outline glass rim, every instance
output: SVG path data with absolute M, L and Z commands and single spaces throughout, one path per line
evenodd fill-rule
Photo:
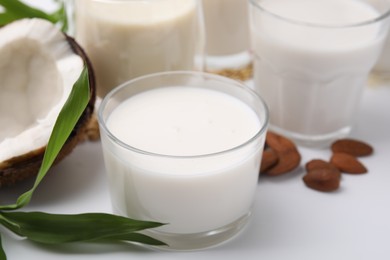
M 97 115 L 100 128 L 105 133 L 108 138 L 121 147 L 136 153 L 156 157 L 160 157 L 180 159 L 191 159 L 211 157 L 226 154 L 242 148 L 253 142 L 266 132 L 269 122 L 269 110 L 267 105 L 263 98 L 245 84 L 233 79 L 218 75 L 205 72 L 193 71 L 170 71 L 166 72 L 162 72 L 154 73 L 138 77 L 125 82 L 111 90 L 103 99 L 99 106 Z M 154 77 L 164 76 L 168 76 L 171 75 L 182 75 L 195 76 L 193 75 L 203 76 L 232 84 L 244 91 L 248 93 L 260 103 L 264 111 L 264 121 L 260 121 L 260 127 L 253 136 L 240 144 L 233 147 L 216 152 L 196 155 L 176 155 L 157 153 L 148 151 L 134 147 L 122 141 L 113 134 L 108 128 L 106 124 L 106 121 L 103 116 L 105 108 L 112 97 L 123 89 L 139 81 Z
M 372 19 L 364 20 L 359 22 L 342 24 L 336 25 L 329 25 L 321 23 L 310 22 L 302 21 L 295 19 L 288 18 L 281 15 L 276 14 L 273 12 L 263 7 L 259 1 L 260 0 L 249 0 L 252 6 L 259 9 L 265 13 L 280 20 L 294 24 L 302 26 L 317 28 L 341 29 L 358 27 L 370 25 L 381 21 L 384 20 L 390 16 L 390 2 L 386 12 L 380 13 L 380 15 Z

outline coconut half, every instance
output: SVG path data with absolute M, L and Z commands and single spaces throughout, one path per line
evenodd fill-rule
M 22 19 L 9 24 L 0 29 L 0 186 L 11 184 L 37 174 L 42 160 L 44 151 L 58 115 L 83 69 L 84 65 L 88 66 L 91 92 L 90 102 L 84 112 L 57 159 L 56 163 L 66 156 L 83 138 L 83 134 L 93 112 L 95 99 L 95 83 L 91 65 L 82 48 L 71 38 L 64 34 L 54 25 L 46 20 L 38 19 Z

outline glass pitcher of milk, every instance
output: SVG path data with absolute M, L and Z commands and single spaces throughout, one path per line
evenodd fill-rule
M 193 70 L 198 68 L 196 64 L 202 53 L 202 42 L 199 4 L 197 0 L 74 0 L 75 38 L 84 48 L 91 61 L 96 74 L 98 95 L 103 96 L 115 86 L 133 78 L 155 72 L 178 70 Z

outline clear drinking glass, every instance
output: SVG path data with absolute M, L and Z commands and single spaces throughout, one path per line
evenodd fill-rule
M 358 114 L 359 102 L 369 73 L 379 56 L 388 30 L 390 1 L 372 0 L 267 0 L 250 0 L 250 9 L 252 41 L 252 48 L 254 52 L 254 83 L 256 91 L 262 95 L 270 108 L 270 128 L 295 140 L 301 144 L 309 146 L 325 146 L 335 139 L 348 136 Z
M 250 215 L 257 187 L 260 164 L 268 121 L 268 113 L 266 105 L 256 93 L 241 83 L 216 75 L 199 72 L 164 72 L 141 77 L 125 83 L 109 93 L 103 100 L 98 113 L 102 144 L 114 212 L 136 219 L 158 221 L 168 225 L 144 232 L 149 235 L 167 243 L 170 250 L 191 250 L 209 247 L 229 239 L 244 227 Z M 237 138 L 237 142 L 230 146 L 230 142 Z M 138 123 L 133 122 L 133 118 L 140 118 Z M 210 139 L 210 133 L 218 134 Z
M 75 38 L 87 52 L 96 73 L 98 95 L 103 96 L 116 86 L 126 81 L 136 77 L 156 72 L 176 70 L 187 70 L 202 69 L 201 62 L 203 50 L 200 9 L 198 0 L 78 0 L 74 2 Z
M 207 71 L 225 74 L 229 76 L 241 75 L 241 79 L 246 80 L 252 76 L 251 72 L 252 58 L 250 50 L 249 22 L 248 9 L 248 0 L 202 0 L 202 4 L 205 28 L 205 68 Z

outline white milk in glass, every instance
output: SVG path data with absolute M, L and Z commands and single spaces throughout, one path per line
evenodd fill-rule
M 248 8 L 247 0 L 204 0 L 202 1 L 206 32 L 206 54 L 213 56 L 220 56 L 236 54 L 247 51 L 250 47 L 249 40 L 249 31 Z
M 225 226 L 247 215 L 251 208 L 257 184 L 261 150 L 261 145 L 252 145 L 226 153 L 217 154 L 219 152 L 231 149 L 245 143 L 256 135 L 261 127 L 261 123 L 255 112 L 240 100 L 227 94 L 207 89 L 188 87 L 165 87 L 138 94 L 124 101 L 112 111 L 107 120 L 107 128 L 118 139 L 134 148 L 153 153 L 167 155 L 163 156 L 147 155 L 111 145 L 103 134 L 102 141 L 110 149 L 104 149 L 106 166 L 110 181 L 113 207 L 119 213 L 133 218 L 170 223 L 158 229 L 159 231 L 177 234 L 190 234 L 211 231 Z M 200 155 L 217 153 L 204 158 Z M 260 142 L 265 142 L 263 137 Z
M 252 16 L 253 46 L 255 54 L 255 88 L 263 96 L 270 108 L 270 118 L 271 126 L 276 130 L 296 139 L 310 142 L 336 138 L 349 133 L 354 120 L 358 113 L 358 105 L 362 90 L 369 72 L 377 60 L 384 38 L 381 22 L 364 25 L 350 26 L 365 21 L 369 21 L 378 17 L 380 13 L 367 3 L 357 0 L 271 0 L 257 1 L 266 11 L 252 8 Z
M 143 75 L 155 72 L 174 70 L 189 70 L 194 69 L 199 43 L 198 13 L 196 0 L 165 0 L 143 1 L 139 0 L 127 1 L 113 0 L 109 1 L 97 0 L 76 0 L 75 4 L 76 22 L 76 38 L 85 49 L 93 64 L 97 80 L 98 94 L 103 97 L 109 90 L 130 79 Z

